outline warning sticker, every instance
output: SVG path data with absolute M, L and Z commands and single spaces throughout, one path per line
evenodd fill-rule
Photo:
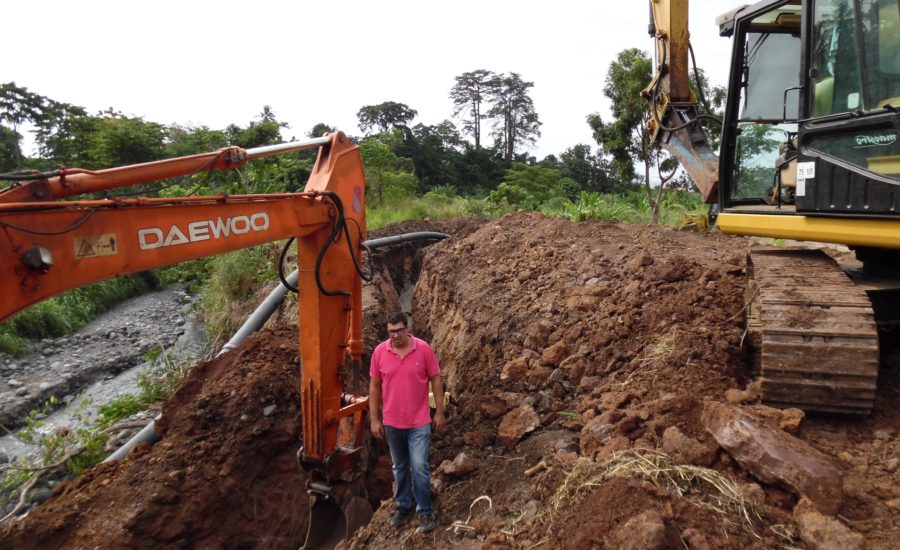
M 104 234 L 81 237 L 74 238 L 74 251 L 76 259 L 81 259 L 102 256 L 118 255 L 118 243 L 115 234 Z

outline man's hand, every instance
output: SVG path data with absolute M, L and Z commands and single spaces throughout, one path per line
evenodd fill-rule
M 443 431 L 446 426 L 446 419 L 444 414 L 442 411 L 438 411 L 433 418 L 433 425 L 435 432 L 439 432 Z
M 372 435 L 379 439 L 384 439 L 385 435 L 385 430 L 382 421 L 373 418 L 370 422 L 370 428 Z

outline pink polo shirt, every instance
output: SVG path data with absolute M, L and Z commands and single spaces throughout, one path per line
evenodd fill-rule
M 394 351 L 390 339 L 379 344 L 372 353 L 370 377 L 381 379 L 383 424 L 397 429 L 408 429 L 421 427 L 431 422 L 429 406 L 429 379 L 440 373 L 438 361 L 431 347 L 424 341 L 409 334 L 412 348 L 402 360 Z

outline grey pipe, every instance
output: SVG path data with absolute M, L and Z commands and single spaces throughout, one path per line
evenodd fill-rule
M 249 335 L 263 327 L 268 320 L 284 299 L 288 288 L 281 282 L 262 302 L 228 342 L 222 348 L 216 355 L 216 358 L 234 349 L 244 341 Z M 158 416 L 102 462 L 124 459 L 133 448 L 142 442 L 152 445 L 161 438 L 155 428 L 155 421 L 159 419 Z M 415 232 L 394 236 L 364 241 L 363 245 L 372 249 L 419 240 L 440 240 L 448 238 L 448 234 L 436 232 Z M 294 270 L 286 279 L 291 285 L 296 286 L 298 281 L 298 270 Z
M 274 145 L 262 146 L 246 150 L 247 158 L 249 160 L 265 157 L 310 149 L 329 144 L 332 140 L 328 135 L 316 138 L 312 138 L 307 140 L 284 143 Z
M 160 437 L 155 428 L 155 421 L 161 417 L 157 416 L 154 420 L 149 423 L 141 430 L 113 453 L 102 461 L 105 462 L 124 459 L 132 449 L 142 442 L 152 445 L 160 439 Z
M 363 245 L 369 248 L 373 249 L 419 240 L 441 240 L 449 238 L 449 234 L 437 232 L 415 232 L 364 241 Z
M 249 335 L 263 327 L 274 312 L 280 305 L 289 290 L 283 283 L 280 283 L 263 301 L 250 316 L 247 320 L 217 354 L 216 357 L 220 356 L 234 349 L 244 341 Z M 298 270 L 295 270 L 285 278 L 292 287 L 296 288 L 298 280 Z

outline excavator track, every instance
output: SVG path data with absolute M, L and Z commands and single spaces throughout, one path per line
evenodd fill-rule
M 752 341 L 758 341 L 763 403 L 780 408 L 796 407 L 806 411 L 863 417 L 870 413 L 875 397 L 879 360 L 878 335 L 872 306 L 865 292 L 856 286 L 833 259 L 817 250 L 754 249 L 749 256 L 750 283 L 748 287 L 750 302 L 748 328 Z

